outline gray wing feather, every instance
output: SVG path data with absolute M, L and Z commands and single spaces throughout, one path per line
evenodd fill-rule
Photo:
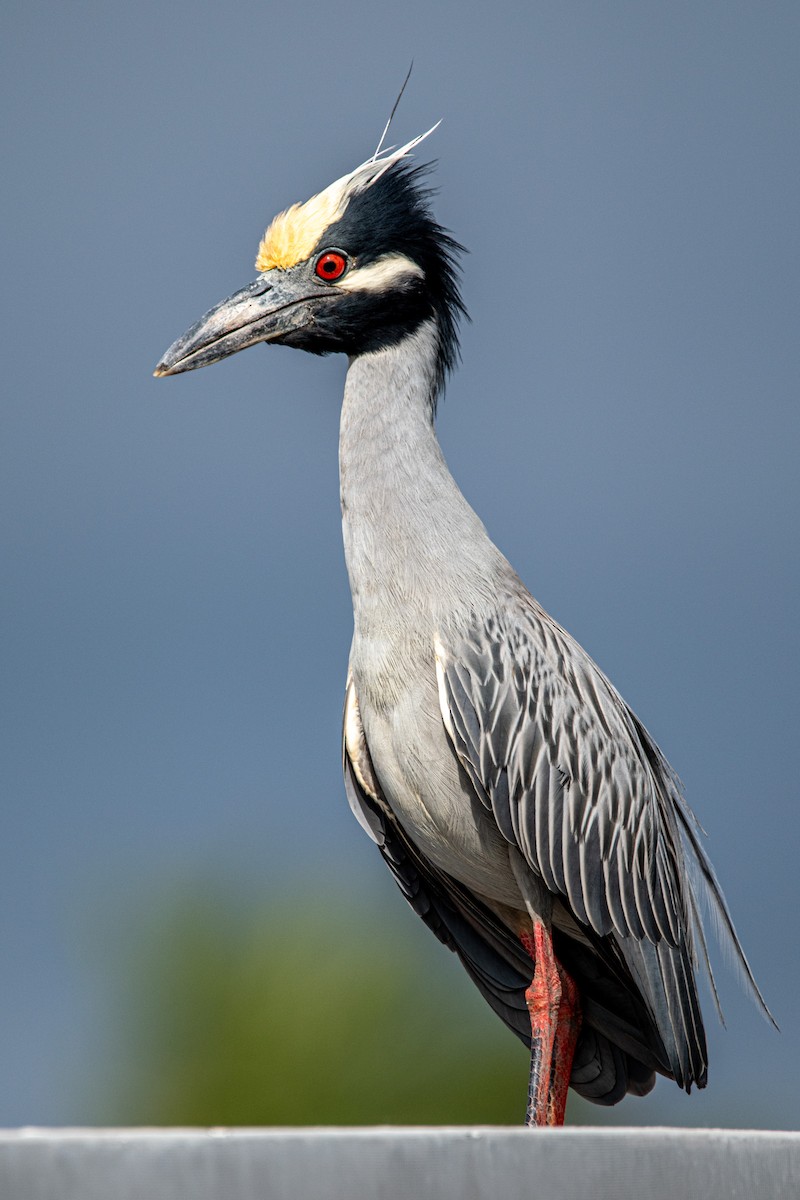
M 457 755 L 483 804 L 491 811 L 504 837 L 519 849 L 550 890 L 566 899 L 576 919 L 602 938 L 612 935 L 663 1037 L 671 1069 L 681 1086 L 706 1082 L 706 1049 L 695 978 L 698 951 L 714 986 L 698 915 L 697 888 L 705 893 L 758 1004 L 768 1013 L 737 938 L 725 901 L 698 836 L 698 826 L 683 798 L 679 781 L 651 737 L 592 660 L 526 593 L 510 597 L 506 608 L 466 631 L 440 631 L 436 652 L 442 714 Z
M 441 638 L 440 662 L 446 707 L 456 751 L 482 801 L 492 812 L 504 837 L 519 848 L 552 890 L 566 896 L 576 917 L 603 936 L 611 932 L 679 945 L 687 927 L 689 909 L 678 869 L 682 856 L 673 796 L 654 772 L 632 731 L 628 711 L 617 693 L 582 650 L 531 602 L 523 611 L 496 616 L 457 640 Z

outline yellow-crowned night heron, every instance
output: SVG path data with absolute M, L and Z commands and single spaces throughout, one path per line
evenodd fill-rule
M 354 630 L 344 712 L 344 771 L 349 802 L 413 908 L 459 959 L 496 1014 L 531 1048 L 528 1124 L 563 1123 L 568 1086 L 601 1105 L 649 1092 L 659 1071 L 687 1090 L 707 1083 L 707 1052 L 696 982 L 697 964 L 709 965 L 698 910 L 701 892 L 710 903 L 758 1002 L 764 1006 L 677 779 L 650 735 L 583 649 L 544 612 L 491 541 L 446 468 L 434 431 L 435 404 L 457 355 L 457 323 L 464 311 L 457 284 L 457 245 L 433 219 L 419 169 L 407 161 L 418 139 L 399 150 L 377 155 L 305 203 L 276 216 L 258 248 L 256 281 L 215 307 L 169 349 L 155 374 L 171 375 L 208 365 L 257 342 L 276 342 L 320 354 L 341 350 L 350 357 L 341 417 L 340 464 L 344 543 L 354 608 Z

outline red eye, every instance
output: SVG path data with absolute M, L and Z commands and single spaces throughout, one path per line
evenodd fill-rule
M 347 260 L 344 255 L 336 251 L 329 251 L 320 256 L 315 265 L 315 273 L 321 280 L 332 281 L 341 277 L 347 269 Z

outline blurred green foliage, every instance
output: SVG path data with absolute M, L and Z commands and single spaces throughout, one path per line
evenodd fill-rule
M 333 896 L 253 910 L 214 889 L 197 888 L 161 899 L 138 929 L 132 958 L 124 968 L 124 995 L 115 1042 L 125 1045 L 113 1077 L 113 1095 L 103 1098 L 103 1123 L 194 1125 L 273 1125 L 413 1123 L 521 1123 L 527 1086 L 527 1053 L 485 1005 L 456 962 L 408 913 L 356 912 Z

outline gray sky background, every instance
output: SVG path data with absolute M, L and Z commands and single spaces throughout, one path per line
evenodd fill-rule
M 339 526 L 335 441 L 345 362 L 259 347 L 202 373 L 156 382 L 150 373 L 166 346 L 213 303 L 250 281 L 258 238 L 274 212 L 313 193 L 370 155 L 412 56 L 416 66 L 394 128 L 399 142 L 443 119 L 424 151 L 439 159 L 437 216 L 466 246 L 464 294 L 473 319 L 439 421 L 446 456 L 464 491 L 539 600 L 589 649 L 653 732 L 685 782 L 754 968 L 784 1032 L 773 1034 L 722 969 L 728 1032 L 712 1029 L 711 1086 L 691 1101 L 665 1082 L 649 1100 L 615 1109 L 618 1123 L 799 1124 L 798 879 L 799 349 L 798 320 L 800 7 L 790 1 L 404 3 L 52 3 L 6 3 L 0 81 L 4 101 L 2 262 L 3 392 L 0 438 L 2 726 L 0 876 L 0 1123 L 79 1121 L 81 1081 L 102 1072 L 110 971 L 128 918 L 171 881 L 217 872 L 256 890 L 310 886 L 403 904 L 347 809 L 339 776 L 339 720 L 351 621 Z

